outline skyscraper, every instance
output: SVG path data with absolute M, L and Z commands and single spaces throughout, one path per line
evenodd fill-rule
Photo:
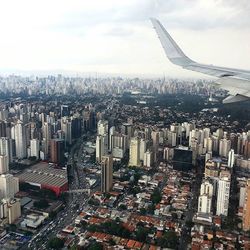
M 98 123 L 97 130 L 97 134 L 100 135 L 108 134 L 109 130 L 108 132 L 108 121 L 106 120 L 99 120 Z
M 108 155 L 106 156 L 102 156 L 101 167 L 101 191 L 105 193 L 111 191 L 113 184 L 113 159 L 112 155 Z
M 0 140 L 0 154 L 3 155 L 7 155 L 8 157 L 8 161 L 7 165 L 13 161 L 13 152 L 12 148 L 13 146 L 13 142 L 12 144 L 13 140 L 11 139 L 9 139 L 5 137 L 1 137 Z
M 228 157 L 228 154 L 231 148 L 231 141 L 226 139 L 221 139 L 219 142 L 219 155 L 224 157 Z
M 20 121 L 17 121 L 17 122 L 14 127 L 15 144 L 16 148 L 16 154 L 17 158 L 22 159 L 27 157 L 27 150 L 26 145 L 27 145 L 26 141 L 25 132 L 23 125 L 24 124 Z
M 96 140 L 96 160 L 97 162 L 101 162 L 102 156 L 107 155 L 108 153 L 108 135 L 106 134 L 102 135 L 97 135 Z
M 135 138 L 131 138 L 130 144 L 129 157 L 130 155 L 129 162 L 129 166 L 140 166 L 140 141 L 138 137 L 133 137 Z
M 213 190 L 213 185 L 208 179 L 204 179 L 201 185 L 200 191 L 200 195 L 198 199 L 198 213 L 204 213 L 209 214 L 211 211 L 212 202 Z
M 69 107 L 68 105 L 61 105 L 61 117 L 65 117 L 66 115 L 66 117 L 69 116 L 70 112 Z
M 217 202 L 216 215 L 222 215 L 227 216 L 228 214 L 229 201 L 230 191 L 231 174 L 227 171 L 221 171 L 220 176 L 218 182 L 217 198 Z
M 144 153 L 146 152 L 147 148 L 147 143 L 146 143 L 145 139 L 140 139 L 140 160 L 143 161 L 144 159 Z
M 61 128 L 64 134 L 65 142 L 67 142 L 70 146 L 72 143 L 72 125 L 71 120 L 67 119 L 64 119 L 64 117 L 61 121 Z
M 0 155 L 0 174 L 3 174 L 8 172 L 9 170 L 8 160 L 8 156 L 6 155 Z
M 228 154 L 228 167 L 233 168 L 235 159 L 234 154 L 234 149 L 231 149 Z
M 0 175 L 0 197 L 1 199 L 6 198 L 14 198 L 14 196 L 19 190 L 19 183 L 18 178 L 15 177 L 11 174 L 4 174 Z
M 55 163 L 60 165 L 61 164 L 63 163 L 64 155 L 64 144 L 63 140 L 59 139 L 52 139 L 50 142 L 50 158 L 51 162 Z
M 152 167 L 153 163 L 152 158 L 152 151 L 151 153 L 148 149 L 144 154 L 144 156 L 143 165 L 148 168 Z
M 242 226 L 244 231 L 246 231 L 250 230 L 250 179 L 248 179 L 245 192 L 245 199 L 243 209 L 243 213 Z
M 30 140 L 30 156 L 32 157 L 36 157 L 36 159 L 39 159 L 40 157 L 39 141 L 38 139 L 34 139 Z

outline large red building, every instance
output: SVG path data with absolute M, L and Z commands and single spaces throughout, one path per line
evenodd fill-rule
M 39 187 L 42 189 L 48 189 L 54 191 L 57 196 L 61 193 L 68 190 L 68 183 L 67 170 L 57 169 L 47 163 L 43 162 L 41 162 L 27 169 L 22 173 L 16 176 L 19 178 L 19 182 L 23 182 L 28 183 L 31 185 Z

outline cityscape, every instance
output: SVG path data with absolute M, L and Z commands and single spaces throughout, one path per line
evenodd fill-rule
M 250 19 L 250 2 L 246 0 L 231 1 L 219 0 L 109 0 L 73 1 L 61 0 L 13 1 L 0 2 L 0 181 L 0 250 L 214 250 L 250 250 L 250 63 L 249 59 Z
M 246 249 L 250 247 L 249 193 L 250 163 L 249 103 L 231 105 L 231 116 L 220 102 L 225 97 L 225 91 L 214 88 L 210 81 L 202 80 L 189 81 L 185 80 L 169 79 L 86 78 L 57 76 L 39 77 L 23 77 L 14 75 L 1 78 L 1 105 L 0 116 L 1 120 L 0 139 L 1 237 L 0 241 L 1 249 L 58 249 L 62 248 L 75 249 L 159 249 L 163 248 L 178 249 Z M 241 116 L 233 117 L 233 110 L 239 106 L 243 113 L 235 112 Z

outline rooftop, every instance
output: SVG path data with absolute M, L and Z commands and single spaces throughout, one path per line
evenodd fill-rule
M 22 173 L 17 175 L 19 179 L 19 181 L 24 182 L 37 183 L 42 185 L 58 186 L 60 187 L 68 183 L 67 174 L 66 170 L 56 169 L 52 167 L 48 165 L 50 164 L 43 162 L 41 162 L 27 169 L 23 172 Z

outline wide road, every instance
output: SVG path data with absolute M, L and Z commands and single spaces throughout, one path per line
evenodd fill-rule
M 28 246 L 23 246 L 22 249 L 30 249 L 34 250 L 47 249 L 47 243 L 49 239 L 56 236 L 62 229 L 68 225 L 74 224 L 75 219 L 79 213 L 79 212 L 87 203 L 89 199 L 88 195 L 84 193 L 72 193 L 68 195 L 67 202 L 64 209 L 58 213 L 56 217 L 50 222 L 45 225 L 37 234 L 33 236 L 32 240 L 29 242 Z M 72 181 L 69 186 L 69 190 L 73 190 L 77 189 L 86 188 L 86 181 L 84 171 L 79 167 L 82 153 L 83 153 L 83 142 L 81 136 L 72 147 L 68 160 L 68 164 L 72 165 L 73 171 L 74 176 Z

